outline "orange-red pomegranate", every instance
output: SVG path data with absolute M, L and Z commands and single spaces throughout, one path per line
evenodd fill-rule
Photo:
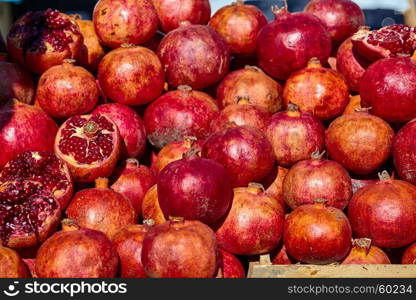
M 5 247 L 0 246 L 0 278 L 21 278 L 30 277 L 28 270 L 25 264 L 17 252 L 12 249 Z
M 0 61 L 0 106 L 8 101 L 13 98 L 27 104 L 32 104 L 33 100 L 34 100 L 35 88 L 33 79 L 30 73 L 29 73 L 18 64 L 12 63 L 5 61 Z
M 391 264 L 390 260 L 385 252 L 381 249 L 375 246 L 371 245 L 371 239 L 363 238 L 359 239 L 353 240 L 353 244 L 349 254 L 347 256 L 342 262 L 341 264 Z

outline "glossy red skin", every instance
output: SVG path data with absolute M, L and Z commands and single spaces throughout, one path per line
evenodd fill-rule
M 377 182 L 379 180 L 375 179 L 357 179 L 351 178 L 352 188 L 353 194 L 355 194 L 359 189 L 363 187 Z
M 114 247 L 105 235 L 101 232 L 94 230 L 82 228 L 78 230 L 57 232 L 46 241 L 40 247 L 36 257 L 36 273 L 39 278 L 111 278 L 115 276 L 118 269 L 118 260 L 117 253 Z
M 265 133 L 272 145 L 278 164 L 285 167 L 289 167 L 300 160 L 309 159 L 312 153 L 318 149 L 321 153 L 324 147 L 324 141 L 325 129 L 320 120 L 311 114 L 306 112 L 305 113 L 296 111 L 295 112 L 288 111 L 284 112 L 279 112 L 272 116 L 267 125 Z
M 95 6 L 93 14 L 93 20 L 96 32 L 99 37 L 102 44 L 113 49 L 119 47 L 123 44 L 132 44 L 137 45 L 146 42 L 156 33 L 158 26 L 158 19 L 157 14 L 151 0 L 99 0 Z
M 0 278 L 21 278 L 30 277 L 28 270 L 25 264 L 17 252 L 9 248 L 4 247 L 0 246 Z
M 152 0 L 160 21 L 160 27 L 164 32 L 168 32 L 173 30 L 179 27 L 181 22 L 187 21 L 193 24 L 197 24 L 206 25 L 210 19 L 211 12 L 211 8 L 209 0 Z
M 284 220 L 285 218 L 283 209 L 276 200 L 262 193 L 261 189 L 248 187 L 249 188 L 235 188 L 233 201 L 230 211 L 224 221 L 218 227 L 216 233 L 218 244 L 221 248 L 231 253 L 241 255 L 254 255 L 267 253 L 276 248 L 282 237 Z
M 216 278 L 245 278 L 245 271 L 243 266 L 237 257 L 236 257 L 232 254 L 224 250 L 220 249 L 218 249 L 219 255 L 219 267 L 220 269 L 218 274 Z
M 403 254 L 401 261 L 401 264 L 416 264 L 416 243 L 414 243 L 408 247 Z
M 251 182 L 259 182 L 271 172 L 274 166 L 275 161 L 272 147 L 266 136 L 259 130 L 249 126 L 231 126 L 213 134 L 208 138 L 202 148 L 202 157 L 214 160 L 223 165 L 228 172 L 231 181 L 234 187 L 241 187 L 246 186 Z
M 169 85 L 175 88 L 181 85 L 186 85 L 190 86 L 194 89 L 202 89 L 210 86 L 222 79 L 228 73 L 230 62 L 230 56 L 228 46 L 224 39 L 211 27 L 204 25 L 192 25 L 186 24 L 166 34 L 159 46 L 157 53 L 165 69 L 167 81 Z
M 289 265 L 293 264 L 287 253 L 286 249 L 284 245 L 282 245 L 282 246 L 275 257 L 271 261 L 273 265 Z
M 400 129 L 395 138 L 393 144 L 393 156 L 395 169 L 396 169 L 400 178 L 409 182 L 416 185 L 416 158 L 415 154 L 414 149 L 416 149 L 416 139 L 414 138 L 416 135 L 416 120 L 412 120 Z
M 379 247 L 390 248 L 397 248 L 408 245 L 416 240 L 416 187 L 404 181 L 398 180 L 380 180 L 379 182 L 364 187 L 357 191 L 351 199 L 348 209 L 348 215 L 355 235 L 359 238 L 363 237 L 370 238 L 373 244 Z
M 17 64 L 11 63 L 4 61 L 0 61 L 0 105 L 4 104 L 11 99 L 14 98 L 24 103 L 28 104 L 32 104 L 34 98 L 35 90 L 34 82 L 32 77 L 30 73 L 29 73 Z
M 309 204 L 301 206 L 294 211 L 286 218 L 283 238 L 287 253 L 296 260 L 310 264 L 327 264 L 339 261 L 345 257 L 350 249 L 352 234 L 350 223 L 342 211 L 333 207 L 327 207 L 321 203 L 316 204 Z
M 144 154 L 146 146 L 146 131 L 144 122 L 140 116 L 131 108 L 126 105 L 118 103 L 110 103 L 106 104 L 102 104 L 95 108 L 92 114 L 100 114 L 105 115 L 113 121 L 117 126 L 123 140 L 122 147 L 122 156 L 124 157 L 133 158 L 140 157 Z
M 117 48 L 108 53 L 101 61 L 98 70 L 98 81 L 105 95 L 112 100 L 118 103 L 135 106 L 145 104 L 154 100 L 162 94 L 165 81 L 165 76 L 162 64 L 154 52 L 146 48 L 137 46 Z
M 159 150 L 171 142 L 183 140 L 187 136 L 193 136 L 199 139 L 205 139 L 211 135 L 212 131 L 210 127 L 211 122 L 217 115 L 219 109 L 214 100 L 207 94 L 197 91 L 177 90 L 166 93 L 148 106 L 144 115 L 144 120 L 149 142 Z
M 2 149 L 2 153 L 0 156 L 0 170 L 10 160 L 14 158 L 22 152 L 31 150 L 36 151 L 49 151 L 53 152 L 53 147 L 56 133 L 58 129 L 56 123 L 43 111 L 39 108 L 22 103 L 18 101 L 10 101 L 0 108 L 0 149 Z
M 316 57 L 325 64 L 331 52 L 331 39 L 329 34 L 322 22 L 316 17 L 310 14 L 301 12 L 292 13 L 282 10 L 276 14 L 276 20 L 263 27 L 258 36 L 257 43 L 257 52 L 260 67 L 276 79 L 281 80 L 286 80 L 292 73 L 305 67 L 311 58 Z
M 160 207 L 159 201 L 158 200 L 157 189 L 157 185 L 153 185 L 147 192 L 144 197 L 142 205 L 142 209 L 143 219 L 151 219 L 153 220 L 155 225 L 157 225 L 162 224 L 166 222 L 166 219 Z
M 385 252 L 381 249 L 375 246 L 371 246 L 369 250 L 362 247 L 356 245 L 351 248 L 350 252 L 347 256 L 342 262 L 341 264 L 391 264 L 390 260 Z
M 359 91 L 361 96 L 362 103 L 364 107 L 372 107 L 371 113 L 380 117 L 388 122 L 406 122 L 416 117 L 416 87 L 411 83 L 416 81 L 416 64 L 411 58 L 405 57 L 400 58 L 391 58 L 381 59 L 372 64 L 365 73 L 362 79 Z
M 348 170 L 356 174 L 363 175 L 369 174 L 381 167 L 390 155 L 394 136 L 393 130 L 388 123 L 377 117 L 364 112 L 354 112 L 354 113 L 341 116 L 334 120 L 327 129 L 325 138 L 326 148 L 330 157 L 339 163 Z
M 142 262 L 146 273 L 149 277 L 164 278 L 210 278 L 214 277 L 217 271 L 218 260 L 217 245 L 214 232 L 206 225 L 198 221 L 185 220 L 176 222 L 170 221 L 164 223 L 153 227 L 146 233 L 143 241 L 142 256 Z

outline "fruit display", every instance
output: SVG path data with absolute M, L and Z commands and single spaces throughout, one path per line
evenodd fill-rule
M 351 0 L 310 0 L 303 11 L 291 12 L 287 6 L 269 8 L 273 18 L 253 4 L 240 0 L 213 11 L 213 0 L 99 0 L 91 13 L 92 21 L 53 9 L 28 12 L 16 19 L 0 48 L 0 278 L 243 278 L 252 276 L 249 267 L 260 263 L 267 257 L 269 267 L 323 266 L 382 265 L 416 265 L 416 28 L 398 23 L 374 29 L 366 26 L 363 10 Z

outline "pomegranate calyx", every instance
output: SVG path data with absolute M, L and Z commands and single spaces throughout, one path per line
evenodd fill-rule
M 274 14 L 276 19 L 279 17 L 289 14 L 288 6 L 287 1 L 288 0 L 284 0 L 284 7 L 281 8 L 277 5 L 272 5 L 271 10 L 273 14 Z
M 307 68 L 321 68 L 322 66 L 322 65 L 320 61 L 317 57 L 312 57 L 309 61 L 307 65 Z
M 357 112 L 362 112 L 367 113 L 373 108 L 371 107 L 364 108 L 362 107 L 357 107 L 359 108 L 355 108 L 354 111 Z
M 326 152 L 324 149 L 322 152 L 320 152 L 318 147 L 317 146 L 315 150 L 311 155 L 311 159 L 318 159 L 318 160 L 322 159 L 322 158 Z
M 182 155 L 182 158 L 185 159 L 193 159 L 199 157 L 199 153 L 202 151 L 199 149 L 191 148 L 191 149 L 187 151 L 187 152 Z
M 357 239 L 353 240 L 353 245 L 355 245 L 365 250 L 367 256 L 369 252 L 371 247 L 372 240 L 368 238 L 359 238 L 361 239 Z
M 169 220 L 171 223 L 172 224 L 178 224 L 183 223 L 185 222 L 185 218 L 183 217 L 169 216 Z
M 126 161 L 126 165 L 128 168 L 132 168 L 135 169 L 139 167 L 140 165 L 140 163 L 138 159 L 134 158 L 128 158 Z
M 259 183 L 251 182 L 248 185 L 248 190 L 250 193 L 257 194 L 265 193 L 265 189 L 263 185 Z
M 317 204 L 325 204 L 329 201 L 326 199 L 322 198 L 318 198 L 314 200 L 314 203 Z
M 107 189 L 109 185 L 109 182 L 108 178 L 100 177 L 96 179 L 95 180 L 95 188 L 103 189 Z
M 144 225 L 148 227 L 151 227 L 155 225 L 155 221 L 152 219 L 144 219 L 143 222 Z
M 75 61 L 77 60 L 73 59 L 67 58 L 69 59 L 64 59 L 63 63 L 65 64 L 69 64 L 73 65 L 77 62 Z
M 243 104 L 241 105 L 247 104 L 251 104 L 250 97 L 251 96 L 236 96 L 236 103 L 239 104 Z
M 259 72 L 264 73 L 262 69 L 256 66 L 246 65 L 245 68 L 247 70 L 253 70 Z
M 386 170 L 382 170 L 384 171 L 378 173 L 379 180 L 382 181 L 388 181 L 392 179 L 388 172 Z
M 62 229 L 62 231 L 67 232 L 65 231 L 70 231 L 79 230 L 80 228 L 80 227 L 76 221 L 76 220 L 68 218 L 66 218 L 61 221 Z
M 197 137 L 193 136 L 185 136 L 184 139 L 183 143 L 184 147 L 189 148 L 193 148 L 193 147 L 197 141 L 198 140 Z
M 95 122 L 91 120 L 90 120 L 84 124 L 83 129 L 84 134 L 89 137 L 94 137 L 97 133 L 99 130 L 99 125 Z
M 176 88 L 180 91 L 185 92 L 187 94 L 191 93 L 193 90 L 191 86 L 185 85 L 181 85 Z

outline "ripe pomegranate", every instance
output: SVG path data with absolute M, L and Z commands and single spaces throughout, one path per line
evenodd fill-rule
M 357 179 L 351 178 L 352 188 L 353 195 L 354 194 L 360 189 L 365 186 L 375 183 L 379 180 L 375 179 Z
M 110 103 L 106 104 L 102 104 L 95 108 L 92 114 L 99 114 L 104 115 L 111 119 L 116 125 L 119 130 L 121 138 L 123 140 L 121 153 L 123 157 L 140 157 L 144 154 L 146 146 L 146 131 L 144 122 L 140 116 L 131 108 L 126 105 L 118 103 Z
M 31 75 L 27 71 L 17 64 L 11 63 L 4 61 L 0 61 L 0 106 L 7 102 L 10 99 L 14 98 L 24 103 L 28 104 L 32 104 L 34 98 L 35 90 L 33 79 Z
M 68 164 L 70 170 L 74 180 L 80 182 L 91 182 L 100 177 L 108 176 L 112 173 L 115 166 L 120 155 L 120 150 L 121 140 L 118 129 L 114 122 L 104 115 L 89 115 L 75 116 L 68 119 L 62 124 L 56 136 L 55 143 L 55 153 L 64 161 Z
M 361 99 L 360 95 L 353 95 L 355 96 L 350 96 L 350 100 L 343 113 L 343 115 L 346 114 L 350 114 L 356 112 L 357 110 L 360 111 L 366 110 L 361 107 Z M 369 110 L 368 108 L 367 110 Z
M 157 185 L 154 185 L 148 190 L 143 199 L 142 208 L 143 219 L 153 220 L 155 225 L 158 225 L 166 222 L 166 219 L 160 207 L 160 206 L 157 193 Z
M 246 186 L 251 182 L 258 182 L 267 176 L 273 169 L 275 161 L 272 147 L 266 136 L 258 129 L 248 126 L 238 126 L 235 124 L 230 124 L 228 127 L 211 135 L 206 141 L 202 148 L 202 157 L 214 160 L 223 165 L 228 172 L 231 182 L 234 187 L 239 187 Z
M 216 278 L 245 278 L 245 271 L 243 266 L 237 257 L 230 253 L 221 249 L 218 249 L 219 255 L 219 269 Z
M 115 276 L 118 269 L 118 258 L 116 250 L 108 238 L 102 232 L 85 228 L 81 228 L 71 220 L 65 219 L 63 222 L 63 230 L 56 233 L 43 243 L 38 252 L 36 258 L 36 274 L 41 278 L 110 278 Z
M 348 214 L 355 236 L 370 238 L 377 247 L 398 248 L 409 244 L 416 241 L 416 187 L 404 181 L 391 179 L 387 172 L 385 171 L 379 174 L 381 180 L 376 183 L 365 186 L 356 192 L 351 199 L 348 209 Z
M 0 169 L 2 169 L 6 163 L 14 158 L 19 154 L 25 151 L 31 150 L 36 151 L 52 151 L 55 137 L 58 129 L 56 123 L 43 111 L 36 107 L 25 104 L 16 100 L 10 100 L 0 108 L 0 147 L 1 151 L 0 160 Z
M 211 122 L 216 116 L 218 112 L 218 107 L 212 97 L 202 92 L 192 90 L 190 86 L 181 86 L 175 91 L 171 91 L 165 94 L 149 105 L 144 114 L 144 120 L 149 142 L 159 150 L 168 144 L 177 141 L 181 141 L 187 136 L 193 136 L 199 139 L 205 139 L 211 134 L 211 130 L 210 126 Z
M 416 142 L 414 138 L 416 135 L 416 120 L 412 120 L 400 129 L 395 138 L 393 144 L 393 156 L 395 169 L 397 170 L 399 177 L 413 184 L 416 184 L 416 166 L 415 161 L 416 159 L 414 151 Z
M 232 4 L 223 7 L 216 12 L 209 22 L 209 26 L 213 28 L 225 39 L 229 46 L 231 55 L 254 55 L 256 51 L 256 46 L 257 36 L 259 32 L 268 22 L 266 17 L 262 11 L 253 5 L 245 5 L 243 0 L 238 0 Z
M 226 42 L 215 30 L 208 26 L 204 25 L 193 25 L 188 22 L 182 22 L 180 27 L 168 33 L 163 39 L 159 46 L 157 53 L 161 61 L 165 68 L 167 81 L 172 87 L 177 87 L 181 85 L 188 85 L 195 89 L 202 89 L 210 86 L 222 79 L 228 73 L 230 62 L 230 56 L 228 46 Z
M 272 9 L 276 19 L 263 27 L 257 38 L 257 52 L 260 67 L 276 79 L 281 80 L 286 80 L 292 73 L 305 67 L 311 58 L 316 57 L 325 64 L 331 52 L 331 38 L 329 33 L 322 22 L 318 18 L 311 14 L 302 12 L 289 13 L 287 8 L 278 9 L 276 7 Z
M 210 19 L 211 13 L 211 8 L 209 0 L 153 0 L 153 4 L 159 17 L 161 29 L 165 32 L 171 31 L 179 27 L 182 22 L 187 21 L 193 24 L 197 24 L 206 25 Z
M 99 0 L 96 4 L 93 13 L 93 20 L 96 32 L 102 44 L 111 48 L 116 48 L 126 43 L 137 45 L 146 42 L 156 33 L 158 26 L 158 18 L 154 7 L 151 0 Z
M 28 270 L 25 264 L 17 252 L 12 249 L 5 247 L 0 246 L 0 278 L 21 278 L 30 277 Z
M 331 158 L 339 163 L 348 170 L 356 174 L 364 175 L 372 173 L 382 166 L 389 156 L 391 151 L 394 134 L 393 129 L 383 120 L 364 111 L 354 112 L 355 113 L 340 116 L 332 122 L 326 132 L 325 142 L 328 153 Z
M 296 104 L 302 112 L 310 112 L 322 120 L 332 119 L 342 114 L 349 101 L 349 90 L 346 82 L 342 75 L 331 69 L 322 67 L 321 63 L 316 58 L 312 58 L 309 62 L 306 68 L 300 70 L 292 74 L 287 80 L 283 90 L 284 105 L 286 106 L 290 103 Z
M 300 206 L 287 217 L 285 222 L 283 238 L 287 253 L 296 260 L 306 263 L 313 264 L 327 264 L 339 261 L 347 255 L 350 249 L 352 235 L 350 223 L 348 219 L 341 210 L 333 207 L 327 207 L 324 202 L 327 200 L 317 199 L 314 204 L 308 204 Z
M 266 134 L 273 147 L 274 153 L 278 164 L 285 167 L 289 167 L 298 161 L 310 158 L 310 155 L 317 150 L 322 151 L 324 147 L 324 141 L 325 129 L 319 119 L 307 112 L 301 112 L 295 104 L 289 104 L 287 110 L 288 111 L 276 113 L 269 121 L 266 127 Z
M 372 239 L 362 238 L 360 239 L 353 240 L 353 244 L 349 254 L 344 259 L 341 264 L 391 264 L 390 260 L 385 252 L 381 249 L 375 246 L 371 245 Z
M 220 84 L 217 89 L 217 97 L 220 108 L 239 103 L 240 99 L 244 99 L 253 105 L 256 105 L 272 113 L 279 111 L 282 107 L 282 88 L 280 84 L 267 75 L 260 69 L 257 67 L 251 66 L 247 66 L 243 69 L 229 73 Z
M 104 178 L 98 178 L 95 182 L 95 188 L 90 188 L 79 191 L 75 194 L 71 202 L 66 211 L 67 216 L 77 222 L 82 227 L 88 228 L 101 231 L 111 240 L 112 240 L 116 232 L 125 226 L 137 223 L 137 215 L 131 202 L 121 194 L 108 188 L 108 179 Z
M 289 265 L 293 264 L 292 260 L 289 257 L 287 253 L 286 248 L 283 244 L 282 246 L 277 252 L 276 250 L 276 254 L 271 261 L 273 265 Z
M 147 48 L 124 44 L 120 48 L 113 50 L 104 56 L 99 65 L 98 72 L 98 80 L 104 94 L 113 101 L 123 104 L 136 106 L 145 104 L 154 100 L 162 94 L 165 80 L 165 74 L 161 63 L 156 54 Z
M 389 58 L 377 61 L 370 66 L 365 73 L 361 81 L 360 91 L 363 107 L 372 107 L 371 113 L 380 117 L 389 122 L 406 122 L 416 117 L 416 88 L 412 83 L 416 78 L 416 63 L 413 58 L 403 57 Z
M 416 264 L 416 243 L 414 243 L 407 248 L 406 249 L 403 255 L 401 260 L 401 264 Z
M 41 74 L 52 66 L 60 64 L 66 59 L 74 59 L 78 54 L 84 41 L 78 25 L 71 17 L 56 10 L 49 9 L 44 11 L 28 12 L 16 21 L 12 26 L 7 37 L 8 53 L 13 61 L 15 61 L 25 66 L 34 73 Z
M 275 199 L 281 206 L 284 209 L 285 213 L 288 209 L 286 202 L 284 201 L 283 194 L 283 182 L 289 170 L 278 165 L 277 169 L 277 173 L 275 179 L 270 186 L 266 189 L 265 194 Z
M 211 278 L 216 275 L 218 262 L 217 244 L 214 232 L 206 225 L 198 221 L 186 220 L 182 218 L 172 218 L 171 220 L 162 224 L 150 228 L 144 237 L 142 251 L 142 262 L 145 272 L 149 277 L 164 278 Z

